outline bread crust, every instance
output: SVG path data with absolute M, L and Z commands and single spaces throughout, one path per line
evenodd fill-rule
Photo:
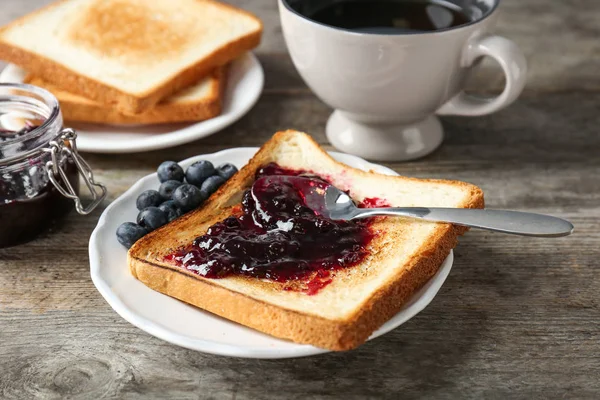
M 277 337 L 336 351 L 350 350 L 365 342 L 371 334 L 400 310 L 408 299 L 434 275 L 457 242 L 459 236 L 469 229 L 448 224 L 438 224 L 431 240 L 390 279 L 367 299 L 356 313 L 344 320 L 334 320 L 289 309 L 262 301 L 217 285 L 214 280 L 203 278 L 183 269 L 156 264 L 144 258 L 145 249 L 151 247 L 161 235 L 169 235 L 169 230 L 176 230 L 183 221 L 198 219 L 202 224 L 208 220 L 202 216 L 203 210 L 224 209 L 223 215 L 212 217 L 218 219 L 229 213 L 223 200 L 232 189 L 245 187 L 253 180 L 254 172 L 268 160 L 268 155 L 280 140 L 284 140 L 285 136 L 299 134 L 293 130 L 278 133 L 262 147 L 250 162 L 207 201 L 203 207 L 148 235 L 138 241 L 128 252 L 128 263 L 132 274 L 150 288 L 236 322 Z M 481 189 L 463 182 L 436 180 L 426 180 L 402 177 L 404 179 L 463 185 L 470 191 L 469 200 L 462 205 L 466 208 L 483 208 L 484 201 Z M 334 161 L 337 165 L 342 165 L 354 174 L 369 174 L 369 172 L 359 171 Z M 331 157 L 311 139 L 321 155 Z
M 22 23 L 33 16 L 46 11 L 68 0 L 61 0 L 14 21 L 0 30 L 0 59 L 13 63 L 59 87 L 69 88 L 72 93 L 77 94 L 107 105 L 116 107 L 119 112 L 126 114 L 138 114 L 153 107 L 163 99 L 189 86 L 214 69 L 224 65 L 260 44 L 263 28 L 262 21 L 252 14 L 248 12 L 229 5 L 210 0 L 202 0 L 239 13 L 243 13 L 257 22 L 258 29 L 243 36 L 214 51 L 203 59 L 183 69 L 173 76 L 167 78 L 159 85 L 145 92 L 137 94 L 128 93 L 117 88 L 82 75 L 51 59 L 3 41 L 3 33 L 14 25 Z
M 136 115 L 123 114 L 116 109 L 97 102 L 90 101 L 82 102 L 67 96 L 61 96 L 61 92 L 55 92 L 50 84 L 37 77 L 26 76 L 25 82 L 48 89 L 50 92 L 54 92 L 60 103 L 63 116 L 66 121 L 106 124 L 157 124 L 194 121 L 195 122 L 201 121 L 215 117 L 221 114 L 223 97 L 226 85 L 227 66 L 218 68 L 211 73 L 211 86 L 209 95 L 199 100 L 179 101 L 169 101 L 171 97 L 159 103 L 155 107 Z

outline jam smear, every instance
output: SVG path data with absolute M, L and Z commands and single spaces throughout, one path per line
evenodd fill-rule
M 359 208 L 379 208 L 390 207 L 391 205 L 384 199 L 373 197 L 375 198 L 366 198 L 360 203 L 358 205 Z
M 328 181 L 311 174 L 310 185 L 298 184 L 298 180 L 272 179 L 245 192 L 239 212 L 210 227 L 204 235 L 196 238 L 193 244 L 167 256 L 166 260 L 206 278 L 221 278 L 238 275 L 270 280 L 283 283 L 283 290 L 301 291 L 310 295 L 317 293 L 331 282 L 335 271 L 357 265 L 368 255 L 367 247 L 375 234 L 369 229 L 373 219 L 350 221 L 334 221 L 324 217 L 306 205 L 305 196 L 315 195 Z M 258 170 L 255 179 L 267 176 L 309 176 L 306 171 L 285 169 L 271 163 Z

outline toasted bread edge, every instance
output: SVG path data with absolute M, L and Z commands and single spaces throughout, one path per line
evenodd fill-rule
M 158 124 L 184 122 L 199 122 L 221 115 L 223 98 L 227 82 L 227 74 L 228 66 L 216 68 L 212 73 L 210 93 L 207 97 L 199 101 L 195 100 L 183 102 L 158 103 L 155 107 L 136 115 L 124 114 L 116 109 L 97 102 L 92 103 L 86 102 L 73 101 L 69 98 L 63 98 L 59 92 L 55 94 L 59 101 L 63 116 L 66 121 L 77 122 L 107 124 Z M 42 79 L 28 75 L 24 82 L 40 86 L 53 92 Z
M 399 311 L 407 300 L 435 274 L 458 240 L 458 236 L 463 234 L 469 229 L 447 224 L 440 224 L 432 240 L 423 247 L 421 252 L 407 263 L 403 273 L 396 276 L 370 297 L 356 313 L 345 320 L 332 320 L 291 310 L 272 304 L 267 303 L 213 284 L 209 280 L 149 262 L 140 255 L 144 248 L 160 237 L 162 229 L 167 228 L 170 224 L 139 240 L 128 252 L 128 262 L 132 275 L 152 289 L 246 326 L 277 337 L 336 351 L 350 350 L 364 343 L 372 333 Z M 204 208 L 214 207 L 221 195 L 252 178 L 254 171 L 263 163 L 271 149 L 288 134 L 299 134 L 293 130 L 278 133 L 266 143 L 241 171 L 210 198 L 203 207 L 183 217 L 190 218 Z M 464 208 L 484 208 L 483 192 L 478 187 L 460 181 L 432 180 L 402 177 L 408 179 L 466 185 L 471 188 L 471 195 Z M 323 154 L 331 158 L 313 139 L 309 137 Z M 355 169 L 335 161 L 337 163 L 361 173 L 367 172 Z

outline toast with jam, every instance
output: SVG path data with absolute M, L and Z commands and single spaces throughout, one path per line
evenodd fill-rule
M 125 114 L 114 108 L 69 92 L 58 87 L 38 77 L 29 75 L 25 78 L 25 82 L 45 89 L 54 94 L 59 101 L 63 116 L 66 121 L 106 124 L 155 124 L 197 121 L 201 121 L 215 117 L 221 114 L 223 95 L 225 90 L 227 66 L 217 68 L 207 76 L 203 78 L 196 84 L 173 95 L 162 101 L 152 108 L 137 114 Z
M 345 191 L 360 207 L 404 206 L 483 208 L 483 193 L 478 187 L 459 181 L 422 179 L 387 175 L 356 169 L 332 159 L 309 135 L 295 131 L 285 131 L 275 134 L 238 173 L 231 178 L 199 208 L 146 235 L 135 243 L 128 252 L 128 262 L 131 273 L 150 288 L 220 316 L 276 337 L 332 350 L 349 350 L 365 342 L 372 333 L 400 310 L 410 297 L 434 275 L 466 229 L 446 223 L 435 223 L 395 217 L 379 217 L 354 221 L 331 221 L 305 206 L 306 193 L 290 183 L 295 180 L 276 177 L 301 176 L 313 180 L 316 188 L 324 180 Z M 265 176 L 275 177 L 269 185 L 253 185 L 256 179 Z
M 262 22 L 250 13 L 226 4 L 210 0 L 61 0 L 15 21 L 0 29 L 0 59 L 16 64 L 30 73 L 72 93 L 100 103 L 114 106 L 123 114 L 138 114 L 153 107 L 162 100 L 192 85 L 218 67 L 228 63 L 259 44 L 262 32 Z

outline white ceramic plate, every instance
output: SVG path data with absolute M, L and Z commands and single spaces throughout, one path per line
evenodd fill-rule
M 264 83 L 264 75 L 262 67 L 257 59 L 251 52 L 232 62 L 230 67 L 223 106 L 223 111 L 220 116 L 198 123 L 186 123 L 159 125 L 108 125 L 86 124 L 68 124 L 78 131 L 77 147 L 82 151 L 98 153 L 130 153 L 154 150 L 176 146 L 196 140 L 213 134 L 232 124 L 248 112 L 257 101 L 262 91 Z M 24 70 L 12 64 L 6 67 L 0 74 L 0 82 L 7 83 L 22 83 L 26 74 Z
M 284 358 L 308 356 L 328 351 L 308 345 L 301 345 L 271 337 L 196 308 L 150 289 L 132 277 L 126 264 L 126 249 L 117 242 L 115 234 L 117 228 L 122 222 L 135 220 L 136 215 L 135 200 L 142 191 L 158 187 L 159 182 L 155 173 L 141 179 L 126 192 L 107 207 L 91 237 L 89 247 L 92 280 L 101 294 L 117 313 L 134 325 L 156 337 L 180 346 L 208 353 L 230 356 L 253 358 Z M 432 300 L 449 274 L 453 261 L 453 253 L 450 253 L 437 274 L 406 304 L 402 310 L 372 335 L 370 339 L 380 336 L 399 326 L 424 309 Z M 257 148 L 237 148 L 216 153 L 194 157 L 180 163 L 185 168 L 200 159 L 207 159 L 217 165 L 228 161 L 241 168 L 256 152 Z M 396 173 L 388 168 L 369 163 L 357 157 L 339 153 L 331 153 L 334 158 L 351 166 L 366 170 L 370 169 L 391 175 Z

